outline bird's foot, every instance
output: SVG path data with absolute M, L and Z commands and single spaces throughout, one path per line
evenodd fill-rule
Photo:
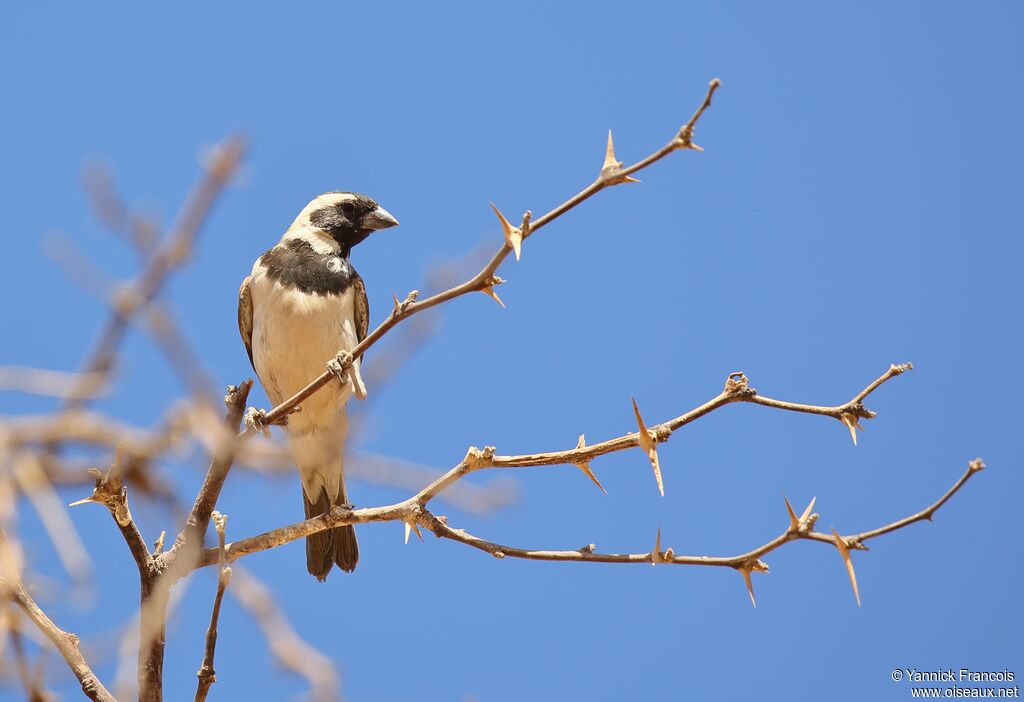
M 244 416 L 244 425 L 248 431 L 262 433 L 264 436 L 269 438 L 270 434 L 266 411 L 254 407 L 250 407 L 246 409 Z
M 340 382 L 344 384 L 349 382 L 349 370 L 355 360 L 350 352 L 342 351 L 337 354 L 335 358 L 328 361 L 327 368 Z
M 354 394 L 361 400 L 366 399 L 366 390 L 359 373 L 354 367 L 355 360 L 351 353 L 344 351 L 340 351 L 334 359 L 328 361 L 327 366 L 328 370 L 344 385 L 350 383 Z

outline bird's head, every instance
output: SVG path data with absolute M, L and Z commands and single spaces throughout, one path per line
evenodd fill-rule
M 352 247 L 360 243 L 375 231 L 396 226 L 400 223 L 373 199 L 358 193 L 334 191 L 320 195 L 312 200 L 302 211 L 291 227 L 308 227 L 321 231 L 338 243 L 341 255 L 347 258 Z

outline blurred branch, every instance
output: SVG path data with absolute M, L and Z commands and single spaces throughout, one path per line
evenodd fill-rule
M 169 276 L 186 261 L 191 252 L 196 235 L 215 202 L 239 164 L 245 152 L 245 145 L 239 137 L 230 137 L 217 148 L 215 157 L 205 171 L 204 176 L 186 202 L 175 225 L 163 244 L 154 250 L 145 267 L 136 280 L 124 287 L 120 305 L 108 320 L 84 368 L 86 374 L 108 374 L 113 366 L 116 353 L 131 318 L 137 309 L 150 303 L 160 291 Z M 64 409 L 79 407 L 82 400 L 71 399 L 64 404 Z M 81 394 L 73 385 L 68 397 L 73 398 Z
M 277 604 L 273 595 L 266 586 L 250 572 L 241 566 L 233 566 L 232 586 L 229 591 L 255 620 L 262 632 L 270 650 L 280 664 L 308 681 L 314 702 L 332 702 L 338 698 L 339 676 L 331 660 L 300 637 Z
M 39 668 L 35 674 L 31 671 L 21 632 L 19 617 L 10 606 L 5 606 L 3 612 L 6 622 L 7 633 L 10 646 L 14 655 L 18 677 L 25 691 L 27 702 L 48 702 L 52 698 L 43 688 Z
M 92 574 L 92 567 L 88 552 L 53 486 L 35 455 L 27 451 L 21 451 L 12 457 L 11 462 L 13 475 L 19 488 L 33 506 L 41 521 L 66 571 L 79 584 L 86 582 Z
M 110 169 L 103 164 L 95 163 L 83 169 L 82 182 L 97 218 L 111 232 L 121 237 L 130 243 L 141 259 L 150 255 L 158 239 L 158 228 L 155 222 L 130 211 L 126 206 L 117 189 Z
M 80 683 L 83 691 L 88 698 L 97 702 L 117 702 L 96 676 L 79 651 L 79 640 L 77 636 L 61 629 L 42 611 L 24 587 L 13 563 L 5 530 L 0 530 L 0 591 L 21 608 L 24 613 L 51 642 L 68 664 Z
M 99 373 L 74 373 L 17 366 L 0 366 L 0 391 L 11 391 L 69 399 L 91 399 L 105 392 L 106 375 Z

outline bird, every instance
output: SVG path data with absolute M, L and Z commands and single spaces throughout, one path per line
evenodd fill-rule
M 351 352 L 368 333 L 369 308 L 365 284 L 349 260 L 353 248 L 375 232 L 397 226 L 399 222 L 372 198 L 355 192 L 333 191 L 318 195 L 304 207 L 276 244 L 260 256 L 239 288 L 238 327 L 251 364 L 272 403 L 277 406 L 329 368 L 338 378 L 304 401 L 300 411 L 289 416 L 284 429 L 301 481 L 306 519 L 326 513 L 336 504 L 350 509 L 344 479 L 344 452 L 348 425 L 346 405 L 353 394 L 363 400 L 367 394 L 360 370 L 360 359 L 351 359 Z M 306 536 L 307 570 L 322 583 L 336 563 L 345 573 L 354 571 L 360 554 L 353 525 L 344 525 Z

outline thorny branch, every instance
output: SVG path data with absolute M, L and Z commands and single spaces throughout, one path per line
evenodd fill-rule
M 847 417 L 859 428 L 856 419 L 871 419 L 876 415 L 863 406 L 863 401 L 882 384 L 912 368 L 910 364 L 894 365 L 845 403 L 832 406 L 802 404 L 760 396 L 742 373 L 730 374 L 721 393 L 703 404 L 679 416 L 649 428 L 644 425 L 637 411 L 638 431 L 587 446 L 582 435 L 576 447 L 561 451 L 511 456 L 496 455 L 494 447 L 471 448 L 460 463 L 405 501 L 387 506 L 350 510 L 337 507 L 327 514 L 266 532 L 201 554 L 196 567 L 211 565 L 225 557 L 231 561 L 246 555 L 270 549 L 334 526 L 374 522 L 401 521 L 418 533 L 421 526 L 439 537 L 457 541 L 500 558 L 509 557 L 537 560 L 615 563 L 644 563 L 730 567 L 743 574 L 752 601 L 756 604 L 750 579 L 750 572 L 768 572 L 768 566 L 759 558 L 789 542 L 800 539 L 825 542 L 836 546 L 844 560 L 859 604 L 860 600 L 849 549 L 866 550 L 865 541 L 931 517 L 947 501 L 985 464 L 979 459 L 971 462 L 967 471 L 941 499 L 920 512 L 874 530 L 843 536 L 812 531 L 819 515 L 812 513 L 814 500 L 798 519 L 787 501 L 790 523 L 786 532 L 763 545 L 741 555 L 722 557 L 675 555 L 671 549 L 662 550 L 660 532 L 652 551 L 623 554 L 600 553 L 591 545 L 572 551 L 534 550 L 498 544 L 449 526 L 445 517 L 436 516 L 427 509 L 428 502 L 471 473 L 486 469 L 573 465 L 581 468 L 600 487 L 590 468 L 590 461 L 603 455 L 636 447 L 651 446 L 645 451 L 661 483 L 655 444 L 667 441 L 676 430 L 728 404 L 744 402 L 781 410 L 813 414 L 835 418 L 848 426 Z
M 589 463 L 609 453 L 640 447 L 650 463 L 660 492 L 665 490 L 656 448 L 677 430 L 726 405 L 739 402 L 830 417 L 848 427 L 855 444 L 861 420 L 875 417 L 862 402 L 885 382 L 911 368 L 909 364 L 894 366 L 844 404 L 832 406 L 807 405 L 758 395 L 741 372 L 730 375 L 721 394 L 677 417 L 648 427 L 633 400 L 637 431 L 589 445 L 581 435 L 575 447 L 557 451 L 510 456 L 496 455 L 494 447 L 470 448 L 462 461 L 404 501 L 390 505 L 354 510 L 337 507 L 327 514 L 232 543 L 225 543 L 224 522 L 214 510 L 230 468 L 245 449 L 236 439 L 252 380 L 229 389 L 224 425 L 192 418 L 192 433 L 205 424 L 203 438 L 213 457 L 185 525 L 165 552 L 162 535 L 151 553 L 130 514 L 124 482 L 131 466 L 140 474 L 150 460 L 174 446 L 179 432 L 173 427 L 157 433 L 113 426 L 102 417 L 80 409 L 108 378 L 127 325 L 144 315 L 175 370 L 198 395 L 207 385 L 195 356 L 175 331 L 174 319 L 153 302 L 168 276 L 185 260 L 204 218 L 245 152 L 241 140 L 229 139 L 221 148 L 166 240 L 157 247 L 154 229 L 141 221 L 130 221 L 110 184 L 100 184 L 96 198 L 101 217 L 119 232 L 129 234 L 146 266 L 139 276 L 120 290 L 113 303 L 114 311 L 81 375 L 60 376 L 70 388 L 54 388 L 54 374 L 27 377 L 20 387 L 50 392 L 66 400 L 59 416 L 0 423 L 0 449 L 22 449 L 28 442 L 54 446 L 69 440 L 104 446 L 124 446 L 108 473 L 95 472 L 96 486 L 89 499 L 107 505 L 128 545 L 140 573 L 142 601 L 139 616 L 139 697 L 148 702 L 162 701 L 162 675 L 167 608 L 171 586 L 196 568 L 219 563 L 218 584 L 195 699 L 203 701 L 216 678 L 213 667 L 219 612 L 234 560 L 338 525 L 390 521 L 405 522 L 406 534 L 423 529 L 496 556 L 553 561 L 727 566 L 741 573 L 754 602 L 750 573 L 769 571 L 761 557 L 790 542 L 802 539 L 832 544 L 843 559 L 859 604 L 860 596 L 849 551 L 866 549 L 866 541 L 931 517 L 984 465 L 979 458 L 939 500 L 918 513 L 869 531 L 845 535 L 817 532 L 813 500 L 799 517 L 786 499 L 789 526 L 780 536 L 744 554 L 722 557 L 676 555 L 671 548 L 662 549 L 660 529 L 651 551 L 622 554 L 598 552 L 593 544 L 571 551 L 530 550 L 489 541 L 450 526 L 446 517 L 433 514 L 427 505 L 470 473 L 490 469 L 574 465 L 603 490 Z M 527 237 L 608 187 L 637 181 L 631 176 L 679 149 L 703 150 L 693 142 L 694 130 L 721 83 L 715 78 L 695 113 L 662 148 L 628 166 L 617 160 L 610 132 L 604 162 L 593 183 L 537 219 L 527 210 L 516 227 L 493 205 L 504 235 L 503 244 L 480 271 L 466 281 L 420 300 L 416 290 L 396 302 L 391 313 L 352 351 L 350 359 L 358 358 L 404 319 L 472 292 L 482 292 L 502 303 L 493 289 L 504 281 L 495 274 L 510 253 L 519 259 Z M 332 699 L 338 680 L 329 661 L 306 645 L 274 613 L 273 602 L 257 581 L 241 578 L 229 591 L 257 616 L 278 659 L 310 680 L 316 699 Z M 0 595 L 15 602 L 60 651 L 92 700 L 113 700 L 79 653 L 77 636 L 59 630 L 26 592 L 0 529 L 3 568 L 0 572 Z M 326 371 L 293 396 L 261 416 L 262 426 L 278 424 L 335 376 Z M 217 526 L 218 548 L 202 549 L 210 518 Z M 248 422 L 244 437 L 258 427 Z

